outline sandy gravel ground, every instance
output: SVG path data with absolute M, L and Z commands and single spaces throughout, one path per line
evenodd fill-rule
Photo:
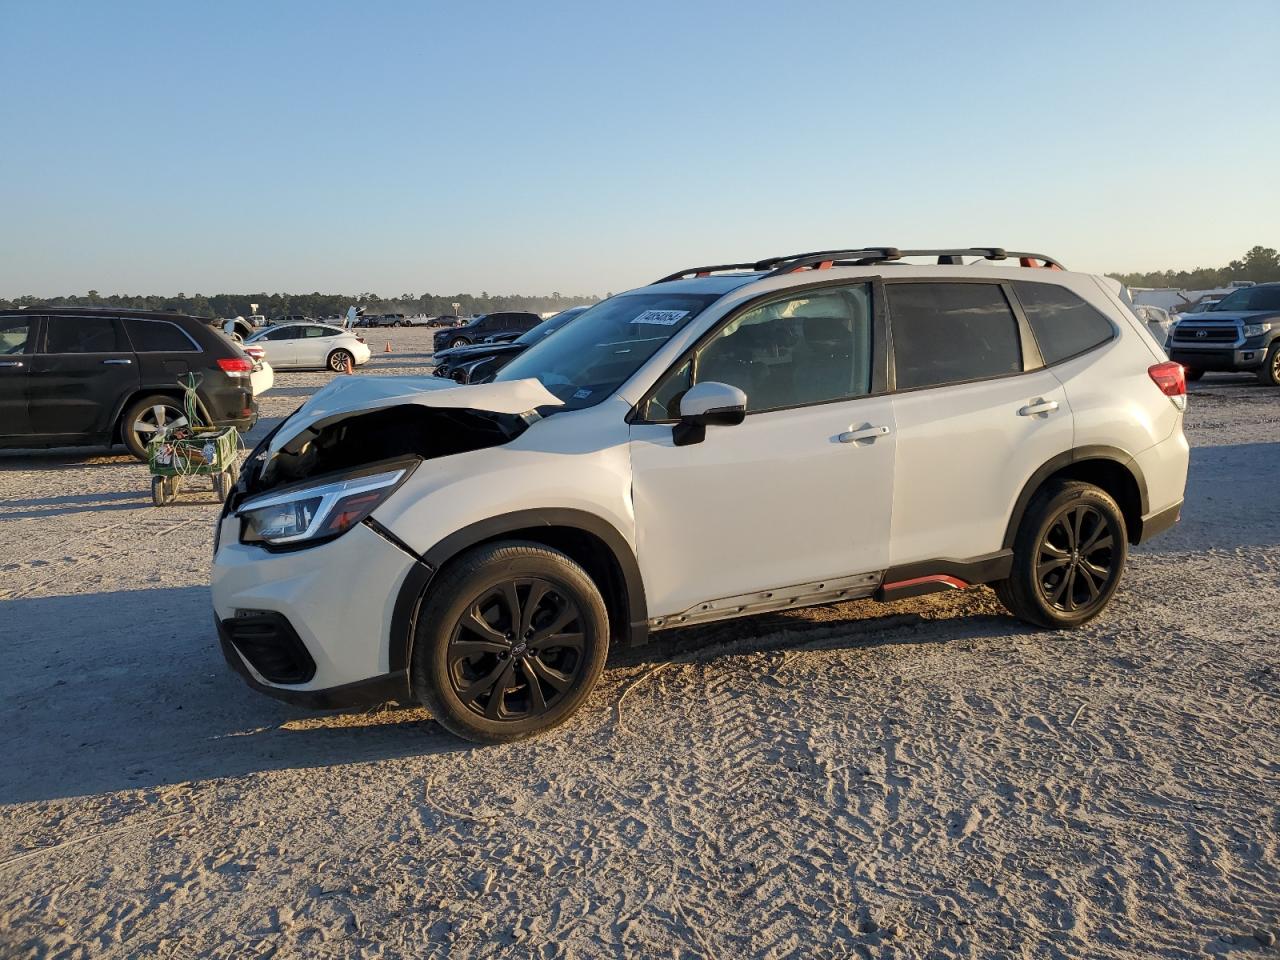
M 1280 395 L 1242 378 L 1210 377 L 1194 387 L 1187 427 L 1194 447 L 1186 517 L 1175 531 L 1135 551 L 1121 592 L 1104 619 L 1069 636 L 1034 632 L 1004 614 L 987 589 L 884 606 L 861 602 L 674 633 L 642 650 L 616 655 L 597 692 L 571 724 L 531 743 L 481 749 L 452 740 L 420 710 L 381 710 L 365 715 L 308 715 L 252 693 L 221 663 L 211 627 L 206 585 L 214 507 L 211 495 L 189 494 L 180 507 L 152 508 L 144 466 L 98 451 L 0 457 L 0 957 L 994 957 L 1277 956 L 1280 911 Z M 363 375 L 426 369 L 428 336 L 396 331 L 396 353 L 378 354 Z M 265 405 L 267 417 L 284 416 L 329 374 L 281 374 Z

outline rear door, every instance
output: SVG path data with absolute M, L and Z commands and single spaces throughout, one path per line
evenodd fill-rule
M 298 337 L 294 342 L 298 365 L 304 367 L 325 367 L 328 355 L 334 344 L 332 338 L 337 332 L 325 327 L 314 325 L 301 325 L 294 328 Z
M 0 317 L 0 438 L 8 440 L 30 436 L 31 426 L 28 410 L 28 386 L 31 369 L 30 351 L 34 346 L 36 316 L 19 315 Z
M 127 317 L 122 319 L 123 326 L 137 363 L 140 383 L 147 387 L 171 387 L 192 372 L 203 368 L 201 347 L 178 324 L 170 320 Z
M 139 376 L 133 353 L 118 319 L 104 316 L 53 315 L 46 318 L 38 350 L 32 361 L 32 371 L 29 383 L 29 410 L 33 433 L 44 436 L 107 438 L 114 425 L 114 419 L 128 397 L 139 388 Z
M 885 282 L 896 382 L 893 406 L 898 434 L 891 559 L 894 566 L 929 560 L 970 560 L 1000 551 L 1016 498 L 1035 470 L 1073 444 L 1073 420 L 1061 382 L 1044 365 L 1037 345 L 1008 284 L 988 281 L 902 281 Z

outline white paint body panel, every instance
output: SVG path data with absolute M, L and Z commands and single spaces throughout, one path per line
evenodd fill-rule
M 1052 372 L 1048 369 L 986 381 L 926 389 L 894 395 L 893 406 L 898 433 L 890 557 L 892 566 L 937 558 L 967 559 L 999 551 L 1013 506 L 1026 482 L 1040 465 L 1072 447 L 1072 419 L 1066 393 Z M 1024 417 L 1017 411 L 1036 402 L 1057 402 L 1056 411 Z
M 632 427 L 631 444 L 638 554 L 651 618 L 679 613 L 702 601 L 886 568 L 889 551 L 889 525 L 894 476 L 892 407 L 889 398 L 879 397 L 752 414 L 737 426 L 708 427 L 703 443 L 675 447 L 670 425 L 637 424 Z M 889 427 L 890 433 L 872 441 L 841 443 L 837 435 L 864 425 Z
M 308 549 L 274 554 L 238 542 L 240 521 L 234 517 L 223 520 L 219 547 L 210 577 L 215 613 L 221 619 L 233 617 L 237 609 L 277 611 L 287 617 L 317 664 L 316 674 L 308 683 L 288 686 L 296 690 L 320 690 L 389 672 L 387 643 L 396 593 L 414 560 L 363 525 L 357 525 L 342 537 Z M 245 661 L 257 680 L 267 682 Z

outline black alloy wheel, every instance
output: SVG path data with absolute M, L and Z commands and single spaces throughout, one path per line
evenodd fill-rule
M 609 644 L 610 620 L 600 589 L 579 563 L 563 552 L 535 542 L 513 540 L 482 544 L 447 562 L 428 587 L 414 631 L 410 668 L 411 689 L 441 725 L 458 736 L 483 743 L 512 742 L 555 726 L 572 716 L 587 698 L 603 670 Z
M 1004 606 L 1018 618 L 1041 627 L 1060 629 L 1080 626 L 1102 613 L 1118 588 L 1127 558 L 1128 534 L 1124 515 L 1113 496 L 1096 485 L 1076 480 L 1054 480 L 1037 491 L 1020 522 L 1014 538 L 1011 568 L 1007 578 L 991 585 Z
M 563 698 L 584 665 L 584 638 L 578 605 L 546 579 L 531 577 L 510 580 L 487 590 L 470 605 L 453 629 L 448 648 L 449 683 L 457 698 L 471 711 L 492 721 L 526 720 L 545 713 Z
M 1069 507 L 1058 515 L 1043 537 L 1038 549 L 1037 576 L 1040 588 L 1047 603 L 1055 609 L 1070 614 L 1086 611 L 1107 594 L 1118 573 L 1113 554 L 1118 532 L 1100 510 L 1087 503 L 1079 503 Z

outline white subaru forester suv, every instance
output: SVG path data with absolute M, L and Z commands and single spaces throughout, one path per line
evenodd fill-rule
M 1075 627 L 1100 614 L 1117 589 L 1129 547 L 1171 527 L 1180 513 L 1188 464 L 1184 377 L 1129 309 L 1115 281 L 1065 271 L 1050 258 L 989 248 L 913 251 L 869 247 L 690 269 L 600 303 L 505 367 L 493 383 L 462 386 L 434 377 L 336 378 L 279 425 L 249 457 L 220 521 L 211 583 L 223 654 L 254 688 L 318 709 L 418 701 L 452 732 L 480 741 L 509 741 L 561 723 L 580 706 L 601 673 L 610 643 L 638 643 L 655 631 L 760 612 L 867 597 L 889 600 L 989 583 L 1013 615 L 1045 628 Z

